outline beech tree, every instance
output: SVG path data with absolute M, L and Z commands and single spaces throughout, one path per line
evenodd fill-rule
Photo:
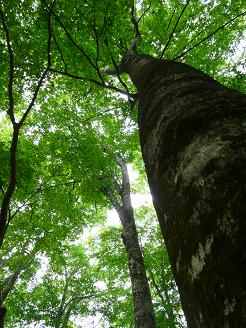
M 155 316 L 148 282 L 142 253 L 140 248 L 137 230 L 134 217 L 134 213 L 131 201 L 130 188 L 130 181 L 126 163 L 120 157 L 116 157 L 116 163 L 120 166 L 122 177 L 121 184 L 114 180 L 112 181 L 116 193 L 108 186 L 103 187 L 102 191 L 111 202 L 119 217 L 122 225 L 122 239 L 126 249 L 128 258 L 128 264 L 131 281 L 133 298 L 134 302 L 135 324 L 136 327 L 155 327 Z
M 121 68 L 129 74 L 139 90 L 139 123 L 141 146 L 155 207 L 166 243 L 179 290 L 188 326 L 193 327 L 239 326 L 246 321 L 244 312 L 245 286 L 244 271 L 245 263 L 242 246 L 245 242 L 244 230 L 245 209 L 243 203 L 245 195 L 245 181 L 242 175 L 245 167 L 245 113 L 246 96 L 224 87 L 207 75 L 184 64 L 155 59 L 148 56 L 128 55 L 123 60 Z M 164 141 L 171 140 L 171 144 Z

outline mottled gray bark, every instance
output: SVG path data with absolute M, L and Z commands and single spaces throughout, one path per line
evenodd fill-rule
M 117 191 L 122 201 L 121 205 L 114 195 L 110 188 L 105 187 L 103 190 L 106 196 L 108 197 L 120 218 L 123 230 L 122 233 L 122 237 L 127 253 L 129 270 L 131 282 L 133 300 L 134 304 L 135 324 L 135 328 L 151 328 L 155 327 L 155 319 L 153 306 L 143 258 L 138 239 L 138 235 L 135 223 L 133 208 L 131 204 L 130 189 L 130 183 L 126 165 L 121 158 L 117 158 L 117 163 L 120 165 L 122 174 L 122 186 L 116 186 Z
M 139 128 L 142 151 L 154 204 L 165 240 L 181 299 L 188 326 L 193 328 L 220 327 L 246 327 L 246 212 L 245 208 L 246 190 L 246 96 L 224 87 L 207 75 L 182 63 L 154 59 L 149 56 L 127 55 L 122 62 L 121 69 L 130 75 L 139 92 Z

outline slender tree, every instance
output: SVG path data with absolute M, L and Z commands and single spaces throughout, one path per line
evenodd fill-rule
M 129 272 L 130 274 L 134 306 L 135 324 L 136 328 L 146 327 L 155 327 L 155 319 L 153 306 L 151 296 L 142 253 L 139 243 L 137 230 L 136 228 L 133 208 L 131 203 L 130 186 L 130 181 L 126 163 L 119 157 L 115 160 L 120 167 L 122 175 L 122 182 L 120 186 L 116 181 L 113 181 L 119 198 L 121 199 L 121 203 L 117 198 L 109 187 L 104 187 L 103 192 L 111 202 L 119 217 L 123 228 L 122 234 L 122 238 L 127 252 Z

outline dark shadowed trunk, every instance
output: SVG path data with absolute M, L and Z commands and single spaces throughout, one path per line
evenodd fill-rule
M 6 312 L 6 307 L 2 306 L 0 306 L 0 328 L 4 328 L 4 319 Z
M 142 254 L 138 239 L 138 235 L 135 223 L 133 209 L 131 204 L 130 189 L 130 183 L 126 165 L 121 158 L 117 158 L 117 162 L 121 168 L 122 176 L 122 186 L 116 185 L 117 192 L 120 197 L 122 202 L 120 203 L 113 193 L 110 188 L 106 187 L 103 190 L 104 194 L 108 197 L 120 218 L 123 230 L 122 233 L 122 237 L 127 253 L 128 261 L 132 290 L 133 300 L 134 304 L 135 324 L 135 328 L 151 328 L 155 327 L 155 322 L 154 311 L 147 277 Z
M 122 62 L 122 70 L 130 75 L 139 92 L 139 129 L 143 157 L 154 202 L 181 297 L 182 304 L 189 327 L 215 327 L 246 327 L 246 212 L 245 208 L 246 190 L 246 97 L 221 85 L 205 74 L 184 64 L 168 61 L 154 59 L 149 56 L 127 55 Z

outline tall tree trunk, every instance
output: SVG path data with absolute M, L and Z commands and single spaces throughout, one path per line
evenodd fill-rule
M 246 327 L 246 213 L 245 205 L 246 193 L 246 96 L 221 85 L 206 74 L 181 63 L 154 59 L 149 56 L 129 55 L 123 57 L 121 70 L 129 74 L 139 93 L 139 129 L 142 151 L 154 204 L 165 240 L 181 299 L 188 326 L 196 328 L 216 327 Z
M 142 254 L 138 239 L 138 235 L 135 223 L 133 209 L 131 204 L 130 189 L 130 183 L 126 165 L 121 158 L 117 158 L 117 162 L 121 168 L 122 176 L 122 186 L 116 186 L 117 191 L 122 201 L 121 205 L 109 187 L 105 187 L 103 191 L 107 197 L 108 197 L 120 218 L 123 230 L 122 233 L 122 237 L 127 253 L 128 261 L 132 290 L 133 300 L 134 304 L 135 324 L 135 328 L 151 328 L 155 327 L 155 319 L 153 306 L 148 282 Z

